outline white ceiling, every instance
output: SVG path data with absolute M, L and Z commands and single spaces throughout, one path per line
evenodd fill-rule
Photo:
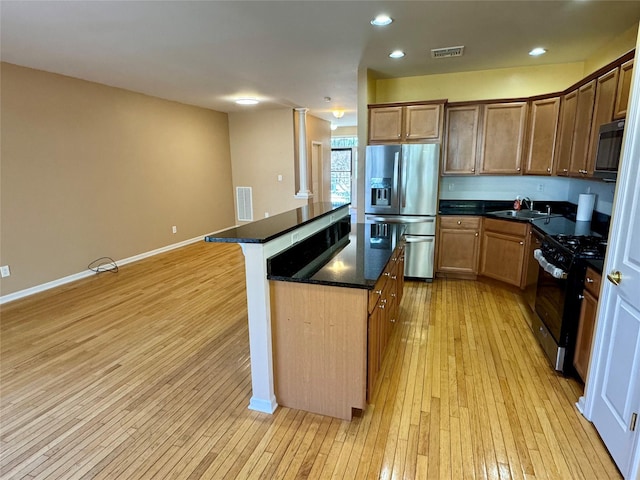
M 640 21 L 640 1 L 364 1 L 270 1 L 0 1 L 2 61 L 84 79 L 225 112 L 254 108 L 309 107 L 310 113 L 340 125 L 356 125 L 357 69 L 370 68 L 383 78 L 580 61 Z M 430 48 L 465 45 L 464 57 L 448 59 L 430 59 Z M 231 101 L 238 96 L 255 96 L 265 101 L 257 107 L 240 107 Z M 368 21 L 382 11 L 396 20 L 388 27 L 372 27 Z M 534 46 L 545 46 L 549 53 L 536 59 L 526 53 Z M 404 60 L 389 59 L 387 53 L 397 48 L 407 51 Z M 334 120 L 330 110 L 343 108 L 347 112 L 342 120 Z

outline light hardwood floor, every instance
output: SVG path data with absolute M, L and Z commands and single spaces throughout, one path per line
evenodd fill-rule
M 407 281 L 401 312 L 371 405 L 361 417 L 348 422 L 280 407 L 273 416 L 249 411 L 250 383 L 247 321 L 242 254 L 237 245 L 199 243 L 120 268 L 119 274 L 106 273 L 1 307 L 1 396 L 0 477 L 8 479 L 152 479 L 250 478 L 583 479 L 621 478 L 594 429 L 573 407 L 582 390 L 575 381 L 560 377 L 551 370 L 526 325 L 528 309 L 517 293 L 494 284 L 469 281 L 438 280 L 431 284 Z

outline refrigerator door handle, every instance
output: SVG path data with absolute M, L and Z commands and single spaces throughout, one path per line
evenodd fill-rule
M 406 149 L 403 144 L 402 148 L 403 156 L 403 160 L 400 165 L 401 168 L 398 170 L 400 175 L 400 193 L 401 209 L 407 208 L 406 207 L 406 159 L 404 153 Z M 398 153 L 396 153 L 396 161 L 398 161 Z
M 427 243 L 434 242 L 435 238 L 434 236 L 423 236 L 405 235 L 405 241 L 408 243 Z

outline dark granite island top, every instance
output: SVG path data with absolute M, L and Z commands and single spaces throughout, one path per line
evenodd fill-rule
M 228 229 L 205 237 L 205 241 L 210 242 L 239 243 L 265 243 L 327 215 L 336 215 L 335 221 L 345 215 L 349 214 L 348 209 L 349 203 L 339 204 L 327 202 L 321 202 L 298 208 L 263 219 Z
M 352 224 L 337 222 L 330 231 L 320 232 L 306 240 L 297 244 L 267 260 L 268 279 L 275 280 L 371 290 L 382 273 L 402 237 L 404 225 L 396 224 Z

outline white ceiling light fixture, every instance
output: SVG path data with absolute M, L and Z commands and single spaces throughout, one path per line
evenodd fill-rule
M 530 57 L 531 56 L 539 56 L 544 54 L 548 51 L 547 50 L 541 47 L 537 47 L 533 49 L 529 52 Z
M 401 58 L 405 56 L 405 54 L 403 51 L 399 50 L 395 50 L 389 54 L 389 57 L 392 58 L 396 59 Z
M 380 14 L 370 21 L 371 24 L 375 26 L 385 26 L 390 24 L 394 21 L 388 15 L 384 14 Z
M 345 113 L 343 110 L 333 110 L 332 112 L 333 116 L 337 119 L 339 119 L 343 117 Z
M 240 105 L 255 105 L 259 103 L 259 102 L 260 101 L 255 98 L 250 97 L 246 97 L 244 98 L 240 98 L 235 100 L 236 103 Z

